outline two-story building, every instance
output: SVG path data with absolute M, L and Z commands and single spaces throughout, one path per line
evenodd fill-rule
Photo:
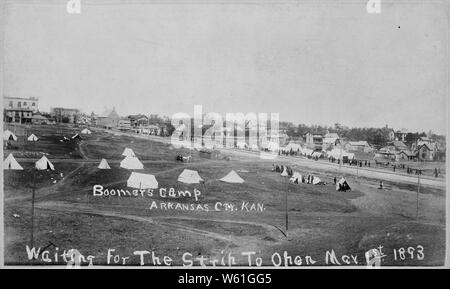
M 312 148 L 318 150 L 322 150 L 323 144 L 323 139 L 324 139 L 323 135 L 309 132 L 304 135 L 305 139 L 305 144 L 308 148 Z
M 15 97 L 11 97 L 5 96 L 3 101 L 4 101 L 4 122 L 25 123 L 31 123 L 33 114 L 38 111 L 38 98 L 33 97 L 25 98 Z
M 106 109 L 102 114 L 97 117 L 96 124 L 101 127 L 107 128 L 109 129 L 118 127 L 120 117 L 113 106 L 113 108 L 111 109 Z
M 56 107 L 52 107 L 50 113 L 57 123 L 76 123 L 78 120 L 80 113 L 79 109 L 72 108 Z
M 149 118 L 146 116 L 142 114 L 137 114 L 139 115 L 132 115 L 128 116 L 128 118 L 130 121 L 130 123 L 131 127 L 135 128 L 147 126 L 149 123 Z

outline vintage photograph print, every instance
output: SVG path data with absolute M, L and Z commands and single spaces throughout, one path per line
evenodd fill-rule
M 106 268 L 286 268 L 446 268 L 447 183 L 448 85 L 449 1 L 366 0 L 208 0 L 4 0 L 0 2 L 0 86 L 3 99 L 3 160 L 1 201 L 1 266 L 8 268 Z

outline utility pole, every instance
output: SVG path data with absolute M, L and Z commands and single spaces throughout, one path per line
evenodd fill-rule
M 416 207 L 416 220 L 418 220 L 419 212 L 419 202 L 420 186 L 420 172 L 418 175 L 418 186 L 417 190 Z
M 286 177 L 284 177 L 285 179 L 285 222 L 286 236 L 287 238 L 288 232 L 288 187 L 286 179 Z
M 33 171 L 33 178 L 32 197 L 31 213 L 31 217 L 30 240 L 30 245 L 32 249 L 34 246 L 34 211 L 35 197 L 36 179 L 36 173 L 37 172 Z

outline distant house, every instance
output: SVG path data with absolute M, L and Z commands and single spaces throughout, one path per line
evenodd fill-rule
M 435 146 L 437 146 L 437 143 L 430 139 L 429 137 L 423 136 L 424 137 L 420 137 L 411 145 L 412 150 L 416 150 L 421 146 L 424 144 L 426 144 L 431 148 L 433 148 Z
M 109 129 L 118 127 L 119 122 L 120 118 L 118 114 L 115 110 L 115 108 L 111 108 L 113 109 L 108 109 L 106 110 L 99 116 L 97 118 L 96 124 L 101 127 L 107 128 Z
M 400 151 L 407 150 L 408 148 L 408 147 L 404 142 L 400 141 L 393 141 L 389 143 L 389 145 L 394 147 L 396 151 Z
M 408 133 L 406 129 L 402 129 L 400 130 L 394 131 L 394 138 L 396 141 L 400 141 L 405 142 L 405 139 Z
M 336 133 L 327 133 L 323 138 L 322 142 L 323 144 L 323 149 L 331 149 L 333 148 L 340 143 L 340 139 L 338 134 Z
M 142 128 L 142 133 L 152 135 L 160 135 L 161 132 L 161 128 L 157 125 L 147 125 Z
M 305 134 L 305 143 L 308 147 L 312 148 L 313 147 L 318 149 L 322 149 L 323 143 L 323 135 L 309 132 Z
M 80 112 L 78 109 L 71 108 L 56 107 L 52 108 L 50 114 L 53 116 L 57 123 L 76 123 L 78 119 Z
M 373 151 L 373 147 L 366 141 L 349 141 L 344 144 L 344 148 L 349 151 L 355 151 L 364 152 L 368 153 Z
M 387 129 L 387 137 L 389 141 L 394 141 L 395 139 L 395 131 L 393 130 L 394 129 L 388 128 L 387 124 L 386 127 L 382 129 L 382 131 L 386 131 Z
M 395 160 L 398 152 L 396 150 L 394 146 L 386 146 L 382 148 L 375 152 L 375 158 L 379 158 Z
M 437 147 L 436 146 L 432 146 L 431 144 L 424 143 L 419 146 L 418 147 L 415 153 L 418 159 L 420 160 L 427 161 L 431 161 L 435 159 L 437 151 Z
M 396 154 L 396 159 L 397 161 L 404 160 L 412 160 L 417 156 L 414 153 L 409 150 L 402 150 Z
M 145 126 L 149 124 L 149 119 L 147 116 L 140 114 L 136 115 L 132 115 L 128 116 L 128 118 L 130 121 L 130 123 L 131 127 L 135 128 L 137 127 L 141 127 Z
M 132 128 L 130 120 L 127 118 L 122 118 L 118 120 L 117 128 L 120 130 L 130 130 Z

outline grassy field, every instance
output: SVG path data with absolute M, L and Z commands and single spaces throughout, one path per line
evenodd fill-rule
M 253 252 L 263 260 L 263 265 L 272 266 L 272 257 L 285 252 L 292 256 L 301 256 L 305 265 L 305 255 L 316 261 L 314 265 L 327 265 L 325 252 L 333 250 L 342 265 L 347 265 L 339 257 L 344 254 L 357 256 L 359 266 L 365 265 L 364 252 L 382 245 L 385 255 L 381 264 L 394 266 L 443 265 L 445 253 L 445 189 L 422 187 L 419 197 L 419 213 L 416 219 L 416 186 L 396 182 L 386 182 L 383 190 L 377 189 L 377 180 L 346 175 L 352 190 L 347 192 L 336 192 L 333 183 L 334 172 L 324 169 L 311 170 L 299 165 L 293 169 L 303 174 L 314 174 L 322 179 L 327 185 L 292 184 L 272 170 L 272 162 L 232 155 L 229 160 L 204 158 L 196 151 L 174 149 L 171 145 L 128 136 L 119 136 L 96 130 L 78 142 L 59 143 L 58 138 L 62 135 L 73 135 L 83 128 L 41 126 L 27 129 L 43 140 L 35 143 L 16 142 L 16 152 L 35 151 L 46 153 L 55 166 L 55 172 L 43 171 L 35 173 L 32 162 L 20 162 L 25 171 L 4 171 L 5 229 L 5 262 L 10 265 L 65 264 L 63 260 L 44 262 L 41 257 L 29 261 L 26 246 L 30 244 L 31 204 L 32 187 L 36 187 L 34 246 L 42 248 L 47 247 L 51 254 L 75 248 L 85 255 L 95 256 L 94 265 L 107 265 L 108 249 L 115 249 L 113 253 L 129 257 L 125 265 L 139 265 L 140 259 L 133 251 L 143 250 L 172 257 L 174 265 L 183 265 L 182 255 L 187 252 L 195 257 L 204 256 L 209 261 L 218 259 L 228 253 L 235 257 L 236 265 L 248 266 L 248 258 L 241 252 Z M 177 191 L 201 192 L 197 201 L 193 197 L 161 195 L 157 189 L 152 195 L 122 196 L 93 196 L 93 186 L 100 185 L 105 189 L 128 190 L 126 182 L 132 171 L 118 167 L 124 147 L 132 148 L 145 167 L 141 172 L 155 175 L 160 187 Z M 177 177 L 185 168 L 197 170 L 206 183 L 194 185 L 188 185 L 177 182 Z M 242 184 L 228 184 L 218 180 L 233 169 L 246 181 Z M 393 251 L 408 247 L 415 248 L 415 254 L 395 258 Z M 97 170 L 98 160 L 106 157 L 112 170 Z M 177 154 L 192 155 L 192 162 L 181 163 L 174 160 Z M 417 246 L 423 246 L 424 258 L 419 257 Z M 288 229 L 286 232 L 286 208 L 288 213 Z M 144 265 L 155 265 L 149 261 Z

